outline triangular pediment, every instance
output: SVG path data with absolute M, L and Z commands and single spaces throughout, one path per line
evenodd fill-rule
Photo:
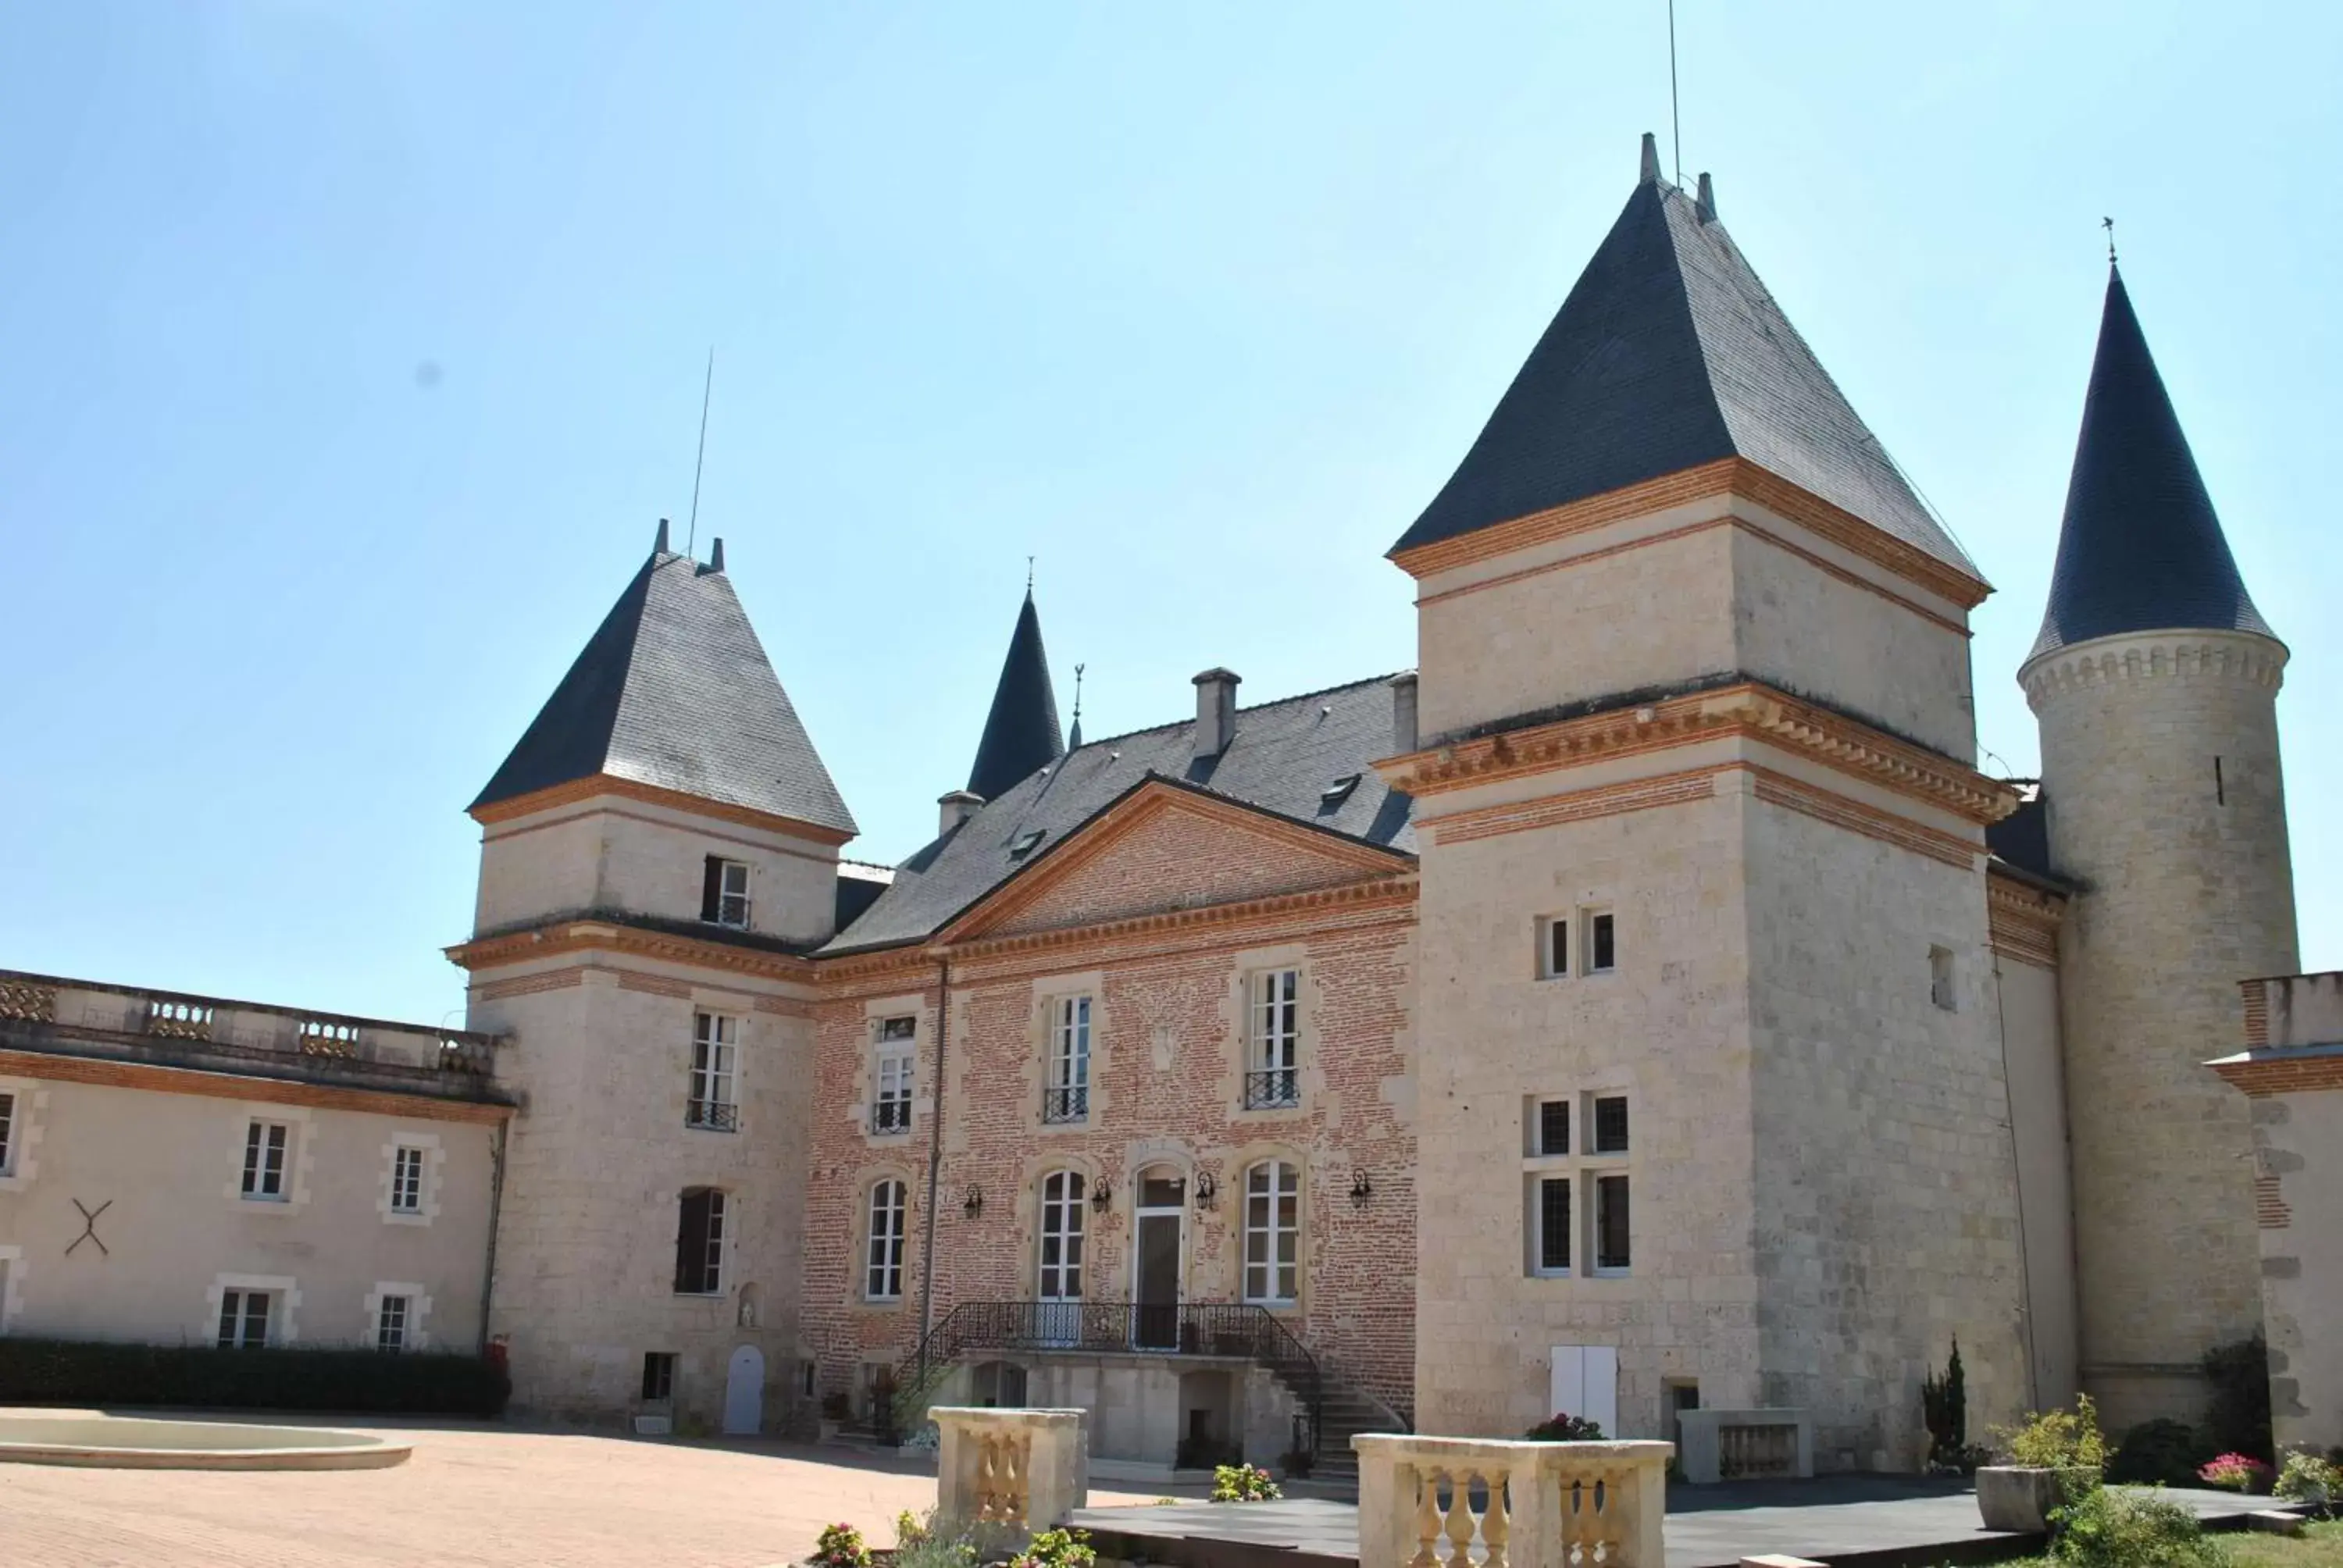
M 1413 866 L 1413 856 L 1363 843 L 1167 780 L 1151 780 L 1101 812 L 1051 852 L 937 934 L 950 942 L 1100 924 L 1148 915 L 1313 890 L 1404 873 Z

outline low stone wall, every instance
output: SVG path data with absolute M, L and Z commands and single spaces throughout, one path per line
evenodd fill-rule
M 1418 1562 L 1468 1562 L 1477 1547 L 1484 1568 L 1574 1568 L 1599 1561 L 1606 1568 L 1663 1568 L 1666 1469 L 1674 1446 L 1663 1442 L 1542 1442 L 1376 1434 L 1353 1438 L 1360 1466 L 1360 1568 L 1401 1568 Z
M 1683 1477 L 1694 1485 L 1749 1479 L 1811 1477 L 1814 1473 L 1812 1422 L 1807 1412 L 1791 1408 L 1705 1409 L 1683 1412 L 1679 1416 Z

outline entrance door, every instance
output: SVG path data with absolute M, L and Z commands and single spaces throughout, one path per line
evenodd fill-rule
M 1185 1207 L 1185 1179 L 1168 1171 L 1142 1171 L 1136 1218 L 1133 1344 L 1137 1349 L 1176 1350 L 1180 1347 L 1181 1271 Z
M 1081 1172 L 1068 1171 L 1049 1173 L 1041 1184 L 1036 1338 L 1042 1345 L 1063 1346 L 1077 1344 L 1081 1339 L 1086 1184 Z
M 729 1362 L 722 1429 L 727 1435 L 756 1435 L 761 1431 L 765 1368 L 761 1351 L 753 1345 L 740 1345 L 732 1352 Z

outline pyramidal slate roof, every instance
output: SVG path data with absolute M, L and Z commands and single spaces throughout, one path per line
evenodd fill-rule
M 989 800 L 1007 791 L 1012 785 L 1066 753 L 1037 612 L 1029 586 L 1014 630 L 966 788 Z
M 1410 796 L 1390 789 L 1371 765 L 1393 750 L 1393 695 L 1387 676 L 1239 710 L 1232 740 L 1217 757 L 1194 758 L 1194 719 L 1088 743 L 1020 781 L 898 867 L 892 882 L 870 908 L 820 950 L 827 956 L 919 941 L 950 922 L 1149 779 L 1160 779 L 1222 798 L 1340 836 L 1407 855 L 1414 852 Z
M 2245 631 L 2275 637 L 2249 598 L 2119 273 L 2112 266 L 2045 618 L 2029 658 L 2090 638 L 2135 631 L 2185 628 Z
M 1717 219 L 1712 196 L 1696 199 L 1659 178 L 1654 141 L 1645 136 L 1642 180 L 1453 475 L 1393 549 L 1394 554 L 1730 457 L 1745 458 L 1974 578 L 1975 567 L 1924 505 L 1800 337 Z
M 600 773 L 852 834 L 856 825 L 779 682 L 721 566 L 720 543 L 714 565 L 658 548 L 637 573 L 539 712 L 470 809 L 475 809 Z

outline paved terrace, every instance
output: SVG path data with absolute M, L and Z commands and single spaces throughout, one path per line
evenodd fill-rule
M 1825 1562 L 1835 1568 L 1885 1568 L 1995 1560 L 2022 1554 L 2030 1539 L 1982 1528 L 1973 1492 L 1964 1483 L 1899 1477 L 1855 1475 L 1696 1487 L 1670 1485 L 1664 1531 L 1668 1568 L 1735 1568 L 1743 1556 L 1779 1553 Z M 1183 1568 L 1346 1568 L 1357 1558 L 1357 1513 L 1352 1503 L 1294 1498 L 1282 1503 L 1237 1506 L 1190 1503 L 1133 1511 L 1097 1507 L 1077 1513 L 1075 1522 L 1097 1533 L 1101 1551 Z M 2269 1500 L 2218 1492 L 2170 1490 L 2166 1495 L 2189 1505 L 2210 1523 L 2237 1519 Z

